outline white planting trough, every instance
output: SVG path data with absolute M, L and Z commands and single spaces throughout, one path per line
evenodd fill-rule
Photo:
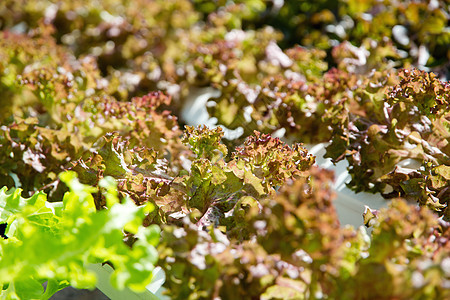
M 111 274 L 115 271 L 112 267 L 106 264 L 92 264 L 88 266 L 88 269 L 96 273 L 98 281 L 96 287 L 104 294 L 112 300 L 148 300 L 169 299 L 168 297 L 161 295 L 164 290 L 162 286 L 165 280 L 165 273 L 160 267 L 156 267 L 152 273 L 153 277 L 152 281 L 146 288 L 146 290 L 140 293 L 135 292 L 127 288 L 122 290 L 117 290 L 111 285 L 110 280 Z

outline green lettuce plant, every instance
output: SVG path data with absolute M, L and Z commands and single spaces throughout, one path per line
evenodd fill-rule
M 158 243 L 160 230 L 157 226 L 143 227 L 142 222 L 146 214 L 153 209 L 151 204 L 138 207 L 129 199 L 119 200 L 115 184 L 110 176 L 100 181 L 101 191 L 106 199 L 106 209 L 96 211 L 93 194 L 99 191 L 95 188 L 81 184 L 73 171 L 60 174 L 61 179 L 69 186 L 70 191 L 65 194 L 61 202 L 48 202 L 43 192 L 35 193 L 31 198 L 22 198 L 20 189 L 10 190 L 2 188 L 0 192 L 0 222 L 7 222 L 5 234 L 7 238 L 0 241 L 0 253 L 1 295 L 3 299 L 48 299 L 57 291 L 69 285 L 79 288 L 95 288 L 96 275 L 87 269 L 88 264 L 97 263 L 107 263 L 112 265 L 115 271 L 111 279 L 113 286 L 121 289 L 128 287 L 141 292 L 151 280 L 151 273 L 157 258 L 157 253 L 154 247 Z M 130 248 L 123 241 L 123 230 L 135 234 L 138 238 Z M 45 290 L 42 285 L 45 281 L 49 281 Z

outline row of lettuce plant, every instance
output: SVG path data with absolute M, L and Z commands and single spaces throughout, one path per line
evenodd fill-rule
M 73 1 L 23 0 L 19 1 L 5 0 L 0 5 L 0 29 L 21 32 L 44 31 L 53 36 L 58 44 L 66 45 L 78 57 L 87 55 L 95 57 L 101 71 L 110 77 L 115 95 L 122 99 L 137 95 L 144 95 L 150 90 L 158 89 L 168 91 L 174 96 L 173 108 L 177 110 L 192 87 L 207 84 L 206 73 L 199 62 L 218 67 L 226 59 L 235 57 L 239 59 L 231 70 L 229 63 L 224 63 L 230 75 L 238 68 L 241 78 L 251 78 L 256 82 L 261 82 L 261 68 L 276 74 L 282 73 L 270 61 L 279 56 L 275 47 L 269 47 L 273 54 L 268 61 L 264 59 L 266 46 L 275 42 L 289 48 L 297 44 L 319 50 L 318 60 L 311 61 L 309 51 L 301 54 L 302 65 L 321 77 L 315 70 L 323 70 L 324 61 L 333 66 L 337 63 L 331 56 L 332 47 L 348 41 L 356 47 L 349 50 L 351 58 L 360 59 L 365 49 L 356 49 L 376 42 L 382 46 L 377 56 L 387 57 L 397 66 L 426 65 L 438 74 L 445 73 L 449 60 L 448 45 L 450 37 L 447 28 L 448 4 L 442 0 L 413 1 L 343 0 L 298 1 L 294 0 L 279 2 L 268 0 L 237 1 L 139 0 L 132 2 L 121 0 L 99 1 L 77 0 Z M 221 57 L 217 49 L 233 46 L 237 50 Z M 198 53 L 207 53 L 203 59 Z M 368 64 L 369 70 L 375 66 Z
M 3 297 L 15 299 L 46 298 L 67 285 L 93 288 L 96 279 L 85 269 L 86 263 L 107 262 L 115 268 L 114 286 L 141 290 L 150 281 L 153 264 L 165 269 L 167 294 L 173 299 L 234 298 L 293 299 L 350 298 L 444 299 L 449 296 L 450 269 L 449 212 L 449 85 L 433 74 L 409 68 L 423 65 L 423 48 L 431 54 L 428 65 L 441 75 L 449 59 L 444 50 L 449 37 L 445 30 L 445 3 L 436 0 L 425 4 L 409 1 L 390 6 L 386 3 L 366 1 L 362 7 L 345 0 L 336 8 L 327 1 L 301 4 L 290 0 L 277 9 L 275 1 L 229 2 L 212 5 L 201 1 L 101 1 L 34 1 L 3 1 L 1 5 L 0 75 L 1 111 L 0 153 L 1 221 L 8 225 L 0 248 Z M 393 199 L 387 209 L 366 212 L 365 222 L 374 229 L 370 240 L 364 231 L 340 227 L 333 204 L 332 173 L 313 167 L 314 160 L 300 144 L 288 145 L 267 133 L 283 133 L 286 140 L 311 143 L 328 142 L 327 155 L 335 160 L 348 159 L 352 180 L 349 185 L 358 191 L 369 190 Z M 242 138 L 222 142 L 223 130 L 203 127 L 180 129 L 178 116 L 191 89 L 207 85 L 220 90 L 220 97 L 210 100 L 208 110 L 225 128 L 243 128 Z M 408 44 L 397 31 L 387 30 L 393 23 L 407 29 Z M 415 169 L 398 166 L 406 158 L 419 162 Z M 314 48 L 290 46 L 293 40 Z M 424 15 L 432 21 L 416 25 Z M 50 282 L 45 292 L 40 285 L 45 281 Z

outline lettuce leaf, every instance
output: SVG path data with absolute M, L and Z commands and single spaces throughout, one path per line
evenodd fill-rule
M 137 207 L 133 201 L 127 198 L 119 201 L 114 181 L 107 177 L 101 181 L 102 190 L 107 200 L 107 209 L 96 211 L 93 195 L 98 189 L 80 183 L 75 172 L 65 172 L 60 175 L 61 180 L 67 184 L 70 189 L 64 196 L 63 201 L 51 203 L 47 201 L 45 193 L 39 192 L 28 198 L 22 198 L 20 189 L 9 190 L 5 187 L 0 190 L 0 221 L 8 224 L 5 234 L 8 238 L 0 241 L 0 285 L 4 286 L 0 294 L 3 299 L 48 299 L 54 293 L 70 284 L 77 288 L 94 288 L 97 280 L 95 274 L 85 267 L 91 263 L 109 263 L 116 269 L 111 279 L 113 286 L 120 289 L 127 287 L 140 292 L 151 282 L 151 274 L 158 255 L 154 247 L 159 241 L 159 227 L 153 226 L 145 228 L 141 225 L 146 214 L 153 209 L 152 204 Z M 131 248 L 123 242 L 123 229 L 136 235 L 138 239 Z M 46 292 L 41 285 L 44 281 L 49 282 Z

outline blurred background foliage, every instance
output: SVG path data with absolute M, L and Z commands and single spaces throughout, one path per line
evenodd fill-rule
M 160 81 L 167 81 L 171 84 L 180 84 L 184 80 L 198 84 L 203 82 L 193 82 L 191 77 L 202 76 L 187 69 L 189 61 L 195 59 L 201 44 L 215 44 L 233 30 L 243 30 L 248 34 L 255 34 L 263 40 L 276 40 L 283 50 L 297 45 L 325 50 L 327 54 L 323 59 L 332 67 L 338 63 L 331 54 L 332 48 L 347 40 L 357 48 L 368 42 L 387 45 L 392 49 L 391 53 L 384 53 L 385 57 L 394 61 L 397 67 L 406 66 L 425 66 L 442 75 L 448 70 L 450 35 L 448 27 L 448 2 L 441 0 L 419 1 L 380 1 L 376 0 L 358 1 L 349 0 L 331 1 L 264 1 L 260 0 L 242 1 L 173 1 L 152 1 L 144 0 L 132 1 L 52 1 L 46 0 L 24 1 L 7 1 L 0 3 L 0 29 L 26 33 L 50 24 L 55 28 L 51 34 L 57 42 L 70 48 L 76 56 L 91 55 L 97 58 L 98 65 L 103 75 L 107 74 L 120 82 L 122 96 L 137 89 L 137 93 L 156 88 Z M 237 46 L 245 53 L 251 51 L 243 64 L 258 61 L 258 52 L 264 49 L 264 42 L 249 41 L 250 45 Z M 161 83 L 158 88 L 170 88 Z

